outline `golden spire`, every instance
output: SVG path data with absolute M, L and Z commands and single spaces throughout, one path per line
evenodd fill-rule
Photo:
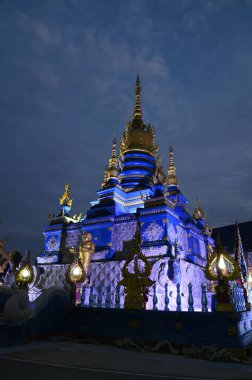
M 104 173 L 104 177 L 102 185 L 102 188 L 104 188 L 106 184 L 109 177 L 108 168 L 107 164 L 105 167 Z
M 134 127 L 138 127 L 142 128 L 143 126 L 142 115 L 141 100 L 140 96 L 142 88 L 141 89 L 139 74 L 137 74 L 135 89 L 135 94 L 136 96 L 134 109 L 133 113 L 133 117 L 132 126 Z
M 178 184 L 177 178 L 176 175 L 176 168 L 174 164 L 174 157 L 173 148 L 174 147 L 170 146 L 169 151 L 169 164 L 168 171 L 167 184 L 168 186 L 172 185 L 177 186 Z
M 118 175 L 118 168 L 117 170 L 118 161 L 116 153 L 116 138 L 113 139 L 113 144 L 111 158 L 109 160 L 109 165 L 108 169 L 109 177 L 117 177 Z
M 112 150 L 111 158 L 116 158 L 116 139 L 114 136 Z
M 65 190 L 63 194 L 59 199 L 60 205 L 63 206 L 67 206 L 71 207 L 72 205 L 73 200 L 70 194 L 70 186 L 68 181 L 65 186 Z

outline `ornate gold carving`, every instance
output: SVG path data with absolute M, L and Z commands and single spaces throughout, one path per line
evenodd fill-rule
M 211 257 L 214 251 L 213 246 L 213 245 L 209 243 L 207 246 L 207 252 L 209 259 Z
M 65 186 L 65 190 L 63 194 L 59 199 L 60 205 L 63 206 L 67 206 L 71 207 L 72 205 L 73 199 L 71 198 L 70 191 L 70 186 L 68 181 Z
M 122 273 L 123 279 L 117 284 L 124 286 L 126 294 L 125 298 L 124 307 L 128 309 L 144 309 L 146 302 L 146 291 L 148 287 L 154 284 L 154 281 L 150 280 L 148 276 L 150 276 L 152 267 L 146 257 L 141 253 L 140 246 L 141 241 L 140 230 L 140 226 L 138 225 L 135 235 L 134 239 L 134 243 L 132 252 L 130 256 L 126 261 L 122 269 Z M 134 273 L 129 271 L 128 267 L 131 262 L 133 262 Z M 142 272 L 139 266 L 139 261 L 141 261 L 145 264 Z
M 159 183 L 164 184 L 166 181 L 166 177 L 163 171 L 163 169 L 161 165 L 161 158 L 158 156 L 156 160 L 156 168 L 153 177 L 153 183 L 155 184 Z
M 205 213 L 200 206 L 199 203 L 198 199 L 196 197 L 195 211 L 194 209 L 193 218 L 196 220 L 204 220 L 206 219 L 206 215 Z
M 77 217 L 76 213 L 72 218 L 75 224 L 76 223 L 77 223 L 81 220 L 82 216 L 82 211 Z

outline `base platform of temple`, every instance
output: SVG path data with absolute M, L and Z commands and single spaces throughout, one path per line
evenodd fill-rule
M 121 338 L 128 338 L 153 343 L 164 341 L 169 342 L 175 345 L 194 345 L 198 346 L 209 345 L 215 345 L 219 347 L 242 347 L 247 345 L 252 342 L 252 312 L 243 312 L 237 313 L 227 312 L 219 313 L 215 312 L 209 313 L 152 311 L 138 310 L 127 310 L 87 308 L 75 308 L 72 312 L 70 317 L 68 329 L 77 336 L 107 341 L 117 340 Z

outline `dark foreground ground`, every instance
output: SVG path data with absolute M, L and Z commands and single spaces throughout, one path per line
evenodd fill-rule
M 178 379 L 182 380 L 205 379 L 252 380 L 252 365 L 239 363 L 227 363 L 188 358 L 182 356 L 165 353 L 150 353 L 134 351 L 107 345 L 99 345 L 66 341 L 58 341 L 56 342 L 44 341 L 34 343 L 30 343 L 23 346 L 19 346 L 8 348 L 0 348 L 0 359 L 1 377 L 5 380 L 12 380 L 18 378 L 24 378 L 27 380 L 58 379 L 62 380 L 69 379 L 80 380 L 78 379 L 101 380 L 108 379 L 112 380 L 120 378 L 121 380 L 150 379 Z

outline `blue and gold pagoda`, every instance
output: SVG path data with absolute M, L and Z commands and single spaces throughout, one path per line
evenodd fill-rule
M 144 123 L 141 102 L 141 88 L 139 76 L 137 76 L 135 88 L 135 101 L 132 120 L 127 123 L 122 136 L 119 149 L 114 138 L 111 156 L 105 168 L 104 178 L 100 188 L 97 192 L 98 198 L 93 201 L 84 218 L 70 215 L 72 203 L 68 182 L 64 193 L 60 199 L 60 214 L 50 216 L 50 224 L 44 228 L 45 245 L 44 251 L 37 259 L 37 271 L 41 273 L 34 285 L 34 292 L 40 293 L 42 284 L 52 285 L 63 280 L 67 265 L 73 261 L 73 250 L 78 248 L 81 242 L 81 238 L 84 232 L 90 233 L 95 247 L 90 269 L 90 282 L 94 289 L 110 286 L 112 297 L 118 282 L 122 280 L 121 270 L 131 251 L 136 229 L 140 225 L 141 245 L 141 252 L 152 265 L 151 279 L 156 282 L 156 289 L 160 306 L 164 303 L 164 288 L 168 284 L 171 306 L 175 300 L 176 285 L 180 283 L 182 298 L 182 306 L 186 302 L 187 286 L 190 281 L 195 287 L 195 293 L 201 284 L 207 282 L 204 275 L 204 269 L 208 255 L 212 252 L 213 242 L 206 220 L 206 216 L 197 201 L 193 215 L 189 214 L 187 210 L 188 201 L 182 193 L 179 186 L 174 159 L 174 150 L 170 145 L 167 175 L 164 171 L 159 154 L 159 148 L 155 143 L 155 130 L 153 125 Z M 195 296 L 195 307 L 200 304 L 200 290 Z M 147 308 L 152 306 L 147 304 Z

